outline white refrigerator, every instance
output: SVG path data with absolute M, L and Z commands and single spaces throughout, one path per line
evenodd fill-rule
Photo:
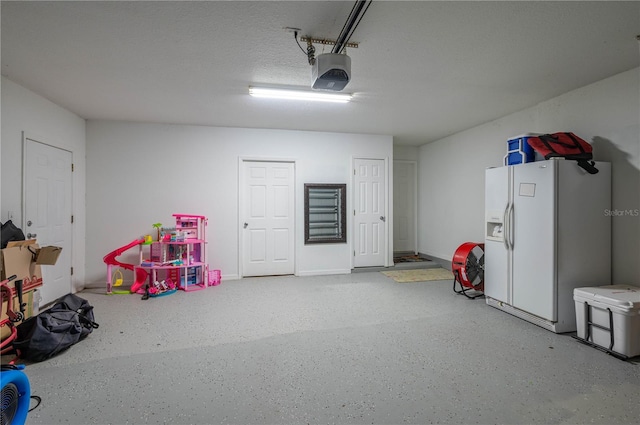
M 573 289 L 579 287 L 611 285 L 611 217 L 605 212 L 611 208 L 611 169 L 609 163 L 597 162 L 598 174 L 588 174 L 572 160 L 553 159 L 542 161 L 487 169 L 485 184 L 485 275 L 484 291 L 487 304 L 557 333 L 576 331 L 576 325 Z

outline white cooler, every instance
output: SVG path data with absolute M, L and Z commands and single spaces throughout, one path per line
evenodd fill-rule
M 574 288 L 574 298 L 576 314 L 577 336 L 581 339 L 627 357 L 632 357 L 640 355 L 640 287 L 628 285 L 610 285 L 599 287 Z

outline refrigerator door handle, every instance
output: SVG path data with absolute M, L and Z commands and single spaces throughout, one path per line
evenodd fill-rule
M 510 250 L 508 238 L 508 214 L 510 205 L 508 202 L 507 204 L 504 211 L 503 218 L 503 242 L 507 251 Z
M 511 250 L 513 250 L 514 244 L 513 225 L 512 227 L 513 221 L 514 204 L 512 203 L 511 202 L 508 216 L 509 226 L 508 225 L 509 231 L 507 235 L 507 236 L 509 240 L 509 245 Z

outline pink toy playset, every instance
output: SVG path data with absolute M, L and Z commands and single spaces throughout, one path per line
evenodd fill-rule
M 133 293 L 144 294 L 144 298 L 173 294 L 179 289 L 187 292 L 202 289 L 220 284 L 221 280 L 220 270 L 209 270 L 206 253 L 206 232 L 207 218 L 201 215 L 173 214 L 176 223 L 175 228 L 159 229 L 159 223 L 154 225 L 158 230 L 158 240 L 154 242 L 150 236 L 135 240 L 126 245 L 115 250 L 105 256 L 103 260 L 107 265 L 107 294 L 128 294 Z M 122 285 L 122 274 L 119 270 L 113 271 L 114 266 L 133 271 L 134 275 L 134 282 L 129 290 L 113 289 Z M 138 264 L 130 264 L 121 262 L 116 259 L 126 251 L 138 246 Z

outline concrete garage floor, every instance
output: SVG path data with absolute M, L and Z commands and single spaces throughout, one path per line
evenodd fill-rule
M 640 365 L 620 360 L 579 342 L 567 335 L 557 335 L 486 305 L 483 299 L 469 300 L 453 293 L 451 280 L 400 284 L 377 272 L 333 276 L 249 278 L 198 291 L 142 301 L 139 295 L 104 295 L 103 289 L 79 293 L 95 307 L 96 321 L 101 325 L 88 338 L 57 357 L 26 368 L 34 394 L 42 397 L 42 405 L 29 414 L 27 424 L 420 424 L 439 423 L 466 424 L 636 424 L 640 415 Z

